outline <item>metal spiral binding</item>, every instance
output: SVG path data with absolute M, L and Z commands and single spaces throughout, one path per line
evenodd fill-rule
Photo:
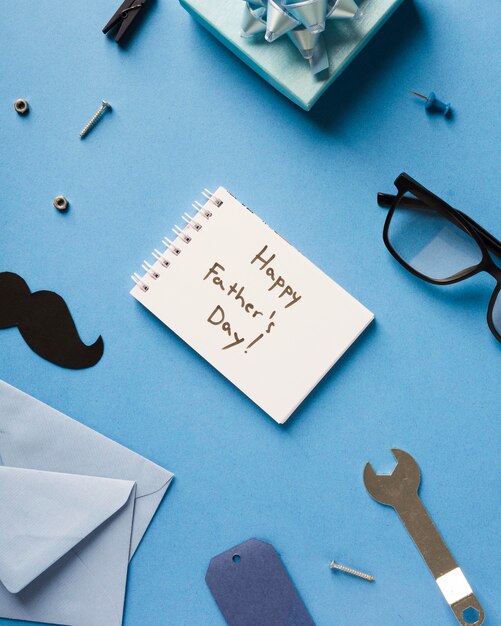
M 160 274 L 155 270 L 151 264 L 150 264 L 145 260 L 143 264 L 142 263 L 142 268 L 153 278 L 156 280 L 160 277 Z
M 171 261 L 167 259 L 168 253 L 178 256 L 181 254 L 182 250 L 176 243 L 176 239 L 187 245 L 192 242 L 192 237 L 185 231 L 191 227 L 195 232 L 199 232 L 202 228 L 202 224 L 197 219 L 199 215 L 208 221 L 214 214 L 199 202 L 195 201 L 192 205 L 196 212 L 194 216 L 185 211 L 181 218 L 186 224 L 182 229 L 176 224 L 172 229 L 175 235 L 174 241 L 166 237 L 161 240 L 166 249 L 162 252 L 155 248 L 152 254 L 156 262 L 166 269 L 170 267 Z M 161 275 L 156 268 L 145 260 L 142 266 L 145 273 L 142 277 L 135 272 L 130 276 L 134 282 L 142 291 L 147 292 L 150 287 L 144 280 L 147 276 L 154 280 L 159 279 Z M 216 207 L 222 206 L 223 202 L 220 198 L 216 197 L 211 191 L 205 188 L 201 194 Z

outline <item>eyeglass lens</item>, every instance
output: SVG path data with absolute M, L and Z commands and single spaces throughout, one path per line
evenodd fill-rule
M 492 322 L 498 334 L 501 335 L 501 291 L 498 291 L 496 301 L 495 299 L 494 305 L 492 311 Z
M 451 279 L 457 275 L 477 266 L 482 261 L 482 252 L 476 241 L 466 232 L 443 216 L 439 211 L 430 204 L 423 205 L 423 208 L 404 206 L 401 198 L 398 202 L 389 224 L 388 235 L 391 245 L 400 257 L 410 266 L 419 273 L 429 278 L 437 280 Z M 498 297 L 498 319 L 500 305 Z M 414 197 L 409 193 L 407 197 Z

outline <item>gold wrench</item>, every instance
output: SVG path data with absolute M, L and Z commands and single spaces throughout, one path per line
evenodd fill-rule
M 419 467 L 413 457 L 405 451 L 392 449 L 397 465 L 391 474 L 377 475 L 369 462 L 364 468 L 364 482 L 367 490 L 374 499 L 382 504 L 393 507 L 404 524 L 432 573 L 441 591 L 461 626 L 480 626 L 484 621 L 484 612 L 463 573 L 457 564 L 425 508 L 418 494 L 421 477 Z

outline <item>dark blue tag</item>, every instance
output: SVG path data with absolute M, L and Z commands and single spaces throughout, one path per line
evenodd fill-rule
M 206 582 L 228 625 L 229 626 L 315 626 L 315 625 L 273 546 L 257 539 L 251 539 L 220 554 L 212 559 L 206 574 Z

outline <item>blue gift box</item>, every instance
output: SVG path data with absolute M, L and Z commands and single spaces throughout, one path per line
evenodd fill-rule
M 245 6 L 243 0 L 180 0 L 183 7 L 188 11 L 225 45 L 256 72 L 283 94 L 305 110 L 309 110 L 326 90 L 374 35 L 403 0 L 362 0 L 358 2 L 360 10 L 355 19 L 328 21 L 324 35 L 329 59 L 329 68 L 323 74 L 315 76 L 312 72 L 308 63 L 286 35 L 271 43 L 266 42 L 263 37 L 251 39 L 241 37 L 240 32 L 242 17 Z

